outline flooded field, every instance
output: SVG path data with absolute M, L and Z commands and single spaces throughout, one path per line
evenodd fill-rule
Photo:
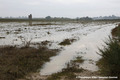
M 105 41 L 106 41 L 111 32 L 111 28 L 112 29 L 116 26 L 117 22 L 111 23 L 113 22 L 99 22 L 95 21 L 97 22 L 78 22 L 80 23 L 72 22 L 51 22 L 52 24 L 56 24 L 54 25 L 49 25 L 48 24 L 48 22 L 43 22 L 47 25 L 40 25 L 28 26 L 28 23 L 26 22 L 20 22 L 22 23 L 16 22 L 11 22 L 7 23 L 3 22 L 0 22 L 0 44 L 1 46 L 6 45 L 14 45 L 23 46 L 26 42 L 30 42 L 32 44 L 36 43 L 40 43 L 44 41 L 48 41 L 47 47 L 53 49 L 61 49 L 60 53 L 56 56 L 52 57 L 51 58 L 50 62 L 46 62 L 40 70 L 40 74 L 43 75 L 49 75 L 60 71 L 67 66 L 65 65 L 72 60 L 73 60 L 78 56 L 82 56 L 85 61 L 84 62 L 84 63 L 79 65 L 80 68 L 81 66 L 84 70 L 85 69 L 92 71 L 97 71 L 98 69 L 98 67 L 96 65 L 96 60 L 97 62 L 100 58 L 100 56 L 95 52 L 99 52 L 98 49 L 99 48 L 103 48 L 104 42 Z M 65 39 L 72 40 L 70 44 L 68 45 L 60 45 L 61 42 L 65 40 Z M 42 24 L 39 22 L 34 22 L 34 24 Z

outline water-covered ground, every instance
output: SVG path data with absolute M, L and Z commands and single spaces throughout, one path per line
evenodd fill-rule
M 51 58 L 50 62 L 48 62 L 44 64 L 42 69 L 40 69 L 40 74 L 43 75 L 48 75 L 60 71 L 64 68 L 66 67 L 66 63 L 67 63 L 71 60 L 75 59 L 76 56 L 83 56 L 84 61 L 85 60 L 83 64 L 80 64 L 80 67 L 93 71 L 97 71 L 98 69 L 98 68 L 95 63 L 100 57 L 96 52 L 100 52 L 98 51 L 98 47 L 103 49 L 104 41 L 108 40 L 105 38 L 108 38 L 108 35 L 110 35 L 111 29 L 115 27 L 117 23 L 113 23 L 107 22 L 109 23 L 103 22 L 86 22 L 82 23 L 64 22 L 51 22 L 54 24 L 54 23 L 59 25 L 45 25 L 28 26 L 28 23 L 22 22 L 23 23 L 16 22 L 2 23 L 1 21 L 0 26 L 0 45 L 22 45 L 24 44 L 21 39 L 22 38 L 24 38 L 25 41 L 30 41 L 31 39 L 31 43 L 39 43 L 46 40 L 51 42 L 51 45 L 48 45 L 49 48 L 58 48 L 62 47 L 63 48 L 61 52 L 56 56 L 52 57 Z M 62 46 L 58 44 L 64 40 L 65 39 L 77 39 L 71 45 L 63 46 Z M 35 22 L 34 24 L 36 24 Z

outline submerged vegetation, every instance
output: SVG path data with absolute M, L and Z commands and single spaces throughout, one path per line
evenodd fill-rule
M 63 46 L 68 45 L 69 45 L 77 39 L 65 39 L 60 43 L 58 44 L 61 45 L 65 45 Z
M 105 47 L 102 51 L 100 48 L 100 54 L 102 57 L 97 63 L 98 67 L 99 66 L 101 74 L 103 75 L 110 76 L 115 76 L 119 78 L 116 80 L 119 80 L 120 78 L 120 43 L 119 45 L 120 41 L 119 43 L 120 35 L 120 34 L 118 34 L 119 29 L 120 25 L 118 27 L 112 30 L 112 34 L 116 36 L 118 38 L 113 39 L 109 38 L 109 42 L 106 42 L 107 47 Z
M 77 59 L 72 62 L 79 63 L 83 63 L 84 61 L 85 60 L 81 58 L 83 57 L 79 57 L 79 56 L 75 58 Z
M 45 62 L 51 60 L 49 59 L 51 56 L 55 56 L 58 51 L 57 49 L 48 49 L 47 47 L 39 46 L 37 50 L 37 48 L 28 47 L 24 47 L 18 48 L 15 46 L 2 46 L 4 47 L 0 47 L 0 80 L 14 80 L 25 77 L 25 75 L 29 74 L 27 73 L 35 72 L 42 67 L 42 66 Z

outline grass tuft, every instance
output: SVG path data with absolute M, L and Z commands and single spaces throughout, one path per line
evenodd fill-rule
M 66 39 L 64 40 L 60 43 L 58 44 L 61 45 L 65 45 L 63 46 L 68 45 L 69 45 L 77 39 Z
M 75 58 L 77 59 L 73 61 L 76 63 L 83 63 L 84 61 L 85 60 L 81 58 L 83 57 L 79 57 L 79 56 Z

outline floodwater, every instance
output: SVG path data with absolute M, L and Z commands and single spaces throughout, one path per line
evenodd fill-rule
M 107 36 L 110 35 L 111 29 L 115 27 L 115 25 L 113 24 L 106 24 L 108 25 L 96 26 L 91 27 L 91 31 L 92 30 L 90 33 L 86 33 L 88 34 L 81 37 L 79 38 L 81 39 L 71 45 L 66 47 L 65 46 L 65 50 L 61 51 L 59 55 L 56 56 L 51 58 L 51 61 L 46 63 L 41 70 L 40 74 L 43 75 L 49 75 L 53 73 L 56 73 L 60 71 L 67 66 L 65 64 L 69 62 L 69 61 L 73 59 L 77 56 L 83 56 L 83 59 L 85 59 L 85 62 L 84 63 L 79 65 L 81 67 L 85 69 L 93 71 L 97 71 L 98 69 L 98 68 L 95 63 L 96 61 L 100 59 L 100 56 L 95 52 L 100 52 L 98 51 L 98 47 L 100 48 L 104 47 L 101 45 L 105 45 L 103 41 L 108 39 L 104 39 L 109 37 Z M 88 28 L 87 26 L 86 28 Z
M 46 40 L 52 42 L 52 46 L 48 46 L 48 48 L 58 48 L 62 47 L 63 48 L 61 52 L 56 56 L 52 57 L 51 58 L 50 62 L 47 62 L 44 64 L 42 69 L 40 69 L 40 74 L 43 75 L 49 75 L 60 71 L 64 68 L 66 67 L 66 63 L 71 62 L 69 61 L 75 59 L 76 56 L 82 56 L 85 61 L 84 62 L 84 63 L 79 65 L 79 67 L 81 67 L 85 69 L 93 71 L 97 71 L 98 69 L 98 68 L 95 63 L 96 63 L 96 61 L 100 59 L 100 56 L 95 52 L 99 52 L 98 49 L 98 47 L 103 49 L 104 41 L 108 40 L 105 38 L 108 38 L 108 35 L 110 35 L 111 29 L 115 27 L 117 23 L 96 22 L 83 23 L 79 23 L 63 22 L 58 24 L 63 24 L 61 25 L 45 25 L 31 26 L 27 26 L 28 24 L 24 22 L 24 23 L 13 22 L 9 23 L 3 23 L 0 23 L 0 45 L 24 45 L 19 37 L 21 36 L 25 38 L 26 40 L 27 41 L 32 40 L 31 43 L 39 43 Z M 70 45 L 66 46 L 60 46 L 59 43 L 65 39 L 75 39 L 77 40 Z

